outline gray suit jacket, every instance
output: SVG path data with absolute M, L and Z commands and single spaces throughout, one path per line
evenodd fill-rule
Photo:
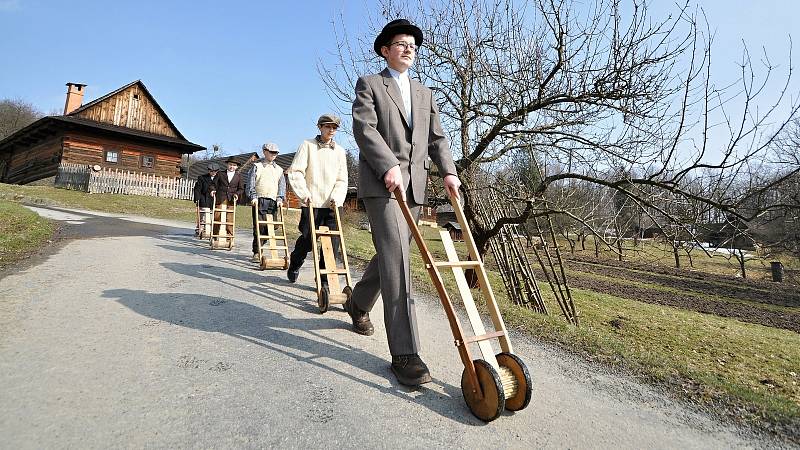
M 352 109 L 354 137 L 359 148 L 359 177 L 358 196 L 362 198 L 391 196 L 385 187 L 383 177 L 388 170 L 399 164 L 407 192 L 409 180 L 411 184 L 411 200 L 418 204 L 424 204 L 429 165 L 428 157 L 437 165 L 442 176 L 456 173 L 448 142 L 442 131 L 437 105 L 433 99 L 432 91 L 415 80 L 410 80 L 413 129 L 409 128 L 405 115 L 402 98 L 399 88 L 387 69 L 377 74 L 364 76 L 358 79 L 355 89 L 355 98 Z

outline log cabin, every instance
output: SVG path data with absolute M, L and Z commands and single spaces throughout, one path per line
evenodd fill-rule
M 60 163 L 84 164 L 167 177 L 180 177 L 182 155 L 206 149 L 189 141 L 183 136 L 139 79 L 84 105 L 82 103 L 86 85 L 78 83 L 67 83 L 67 93 L 63 115 L 44 117 L 0 141 L 0 182 L 12 184 L 25 184 L 55 176 Z

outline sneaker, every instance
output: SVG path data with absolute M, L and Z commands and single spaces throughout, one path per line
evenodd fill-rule
M 348 299 L 343 306 L 345 310 L 350 316 L 352 320 L 352 327 L 353 331 L 359 334 L 367 336 L 374 334 L 374 327 L 369 317 L 369 313 L 361 310 L 353 304 L 352 300 Z
M 251 259 L 253 262 L 260 263 L 261 259 L 258 253 L 253 253 L 253 255 Z
M 417 354 L 411 354 L 409 355 L 400 355 L 392 357 L 391 369 L 400 383 L 409 386 L 416 386 L 433 381 L 426 365 Z
M 299 275 L 299 268 L 294 268 L 294 269 L 290 267 L 287 272 L 287 278 L 291 283 L 295 283 Z

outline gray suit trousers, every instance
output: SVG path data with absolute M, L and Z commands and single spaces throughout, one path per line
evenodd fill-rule
M 354 288 L 352 300 L 357 307 L 364 311 L 371 311 L 379 296 L 383 298 L 384 312 L 384 320 L 390 352 L 393 356 L 418 353 L 419 343 L 414 303 L 410 295 L 411 289 L 409 270 L 409 248 L 412 235 L 399 207 L 394 199 L 386 197 L 363 198 L 371 226 L 373 243 L 377 252 L 370 261 L 361 279 Z M 410 204 L 413 217 L 417 220 L 421 211 L 421 205 Z

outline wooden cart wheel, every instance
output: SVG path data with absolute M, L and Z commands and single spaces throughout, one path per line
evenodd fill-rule
M 286 256 L 284 258 L 284 263 L 283 270 L 287 270 L 289 267 L 289 258 L 290 257 Z
M 329 289 L 330 288 L 326 287 L 322 289 L 318 298 L 318 304 L 320 311 L 320 313 L 324 313 L 328 311 L 329 305 Z
M 511 411 L 518 411 L 527 407 L 530 402 L 532 395 L 532 383 L 529 371 L 523 361 L 516 355 L 504 352 L 496 355 L 497 361 L 504 373 L 501 376 L 505 393 L 505 408 Z
M 494 421 L 501 413 L 505 406 L 505 398 L 499 374 L 494 369 L 489 363 L 481 359 L 476 359 L 474 362 L 475 370 L 483 395 L 481 398 L 479 392 L 473 392 L 472 388 L 467 380 L 467 373 L 465 367 L 461 381 L 462 393 L 467 404 L 471 412 L 478 418 L 486 422 Z
M 262 256 L 260 260 L 260 269 L 262 270 L 266 270 L 267 268 L 267 260 L 266 256 Z

